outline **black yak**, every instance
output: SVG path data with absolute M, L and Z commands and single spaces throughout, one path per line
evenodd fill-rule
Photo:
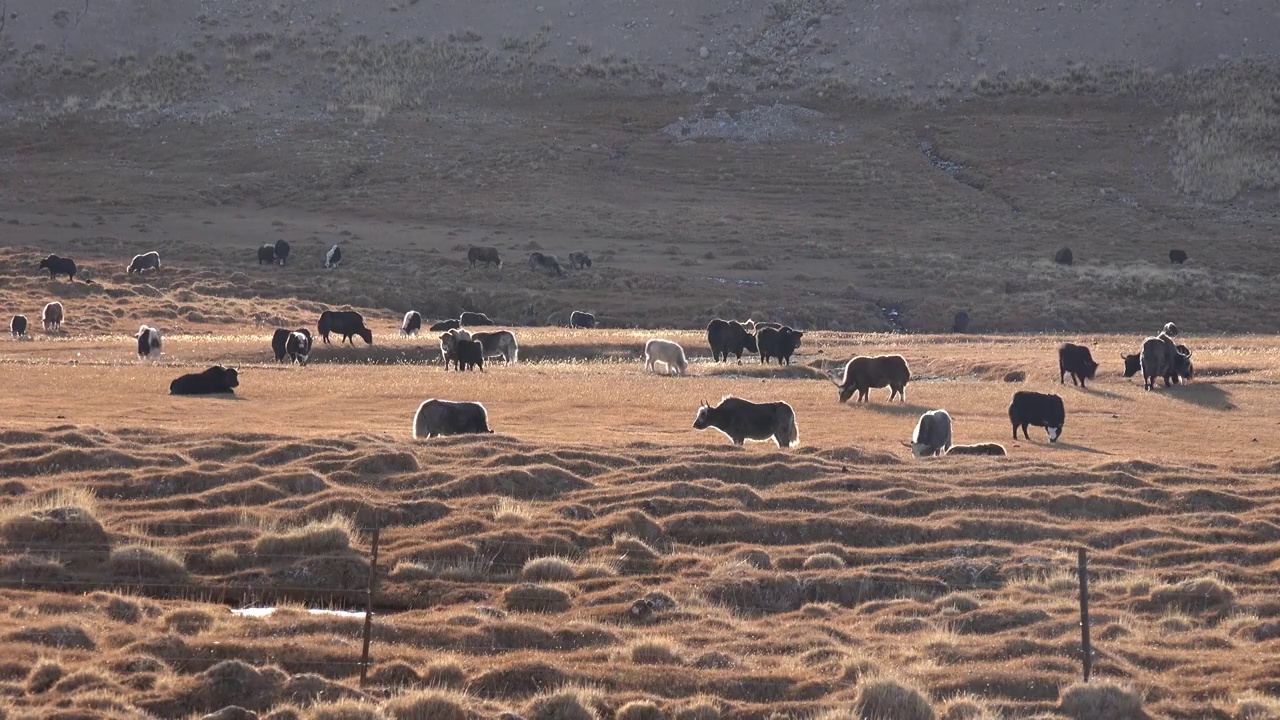
M 1059 347 L 1058 352 L 1060 371 L 1060 384 L 1065 384 L 1065 375 L 1069 373 L 1073 379 L 1073 385 L 1084 387 L 1087 379 L 1094 379 L 1098 368 L 1099 364 L 1092 359 L 1090 351 L 1087 347 L 1070 343 L 1064 343 Z
M 291 362 L 304 366 L 308 363 L 312 348 L 312 337 L 308 329 L 301 328 L 288 334 L 285 344 L 285 350 Z
M 791 363 L 791 357 L 800 344 L 804 333 L 784 326 L 777 329 L 770 327 L 763 327 L 758 329 L 756 339 L 762 364 L 767 363 L 770 357 L 776 358 L 779 365 Z
M 38 270 L 49 270 L 51 281 L 57 275 L 66 274 L 69 281 L 73 280 L 77 270 L 75 262 L 70 258 L 65 258 L 50 254 L 40 262 Z
M 460 328 L 462 323 L 457 319 L 447 319 L 434 324 L 428 329 L 432 332 L 445 332 L 449 330 Z
M 287 353 L 287 344 L 291 331 L 283 328 L 277 328 L 274 332 L 272 339 L 272 346 L 276 361 L 279 362 L 283 361 Z
M 475 402 L 458 402 L 435 399 L 429 399 L 421 404 L 415 414 L 413 428 L 413 436 L 414 440 L 447 435 L 474 433 L 493 433 L 488 426 L 487 412 L 482 404 Z
M 419 334 L 422 323 L 422 319 L 419 312 L 411 310 L 405 313 L 400 330 L 400 335 L 405 336 L 415 336 Z
M 592 265 L 592 260 L 587 252 L 570 252 L 568 256 L 570 263 L 572 269 L 581 269 L 593 266 Z
M 274 264 L 275 260 L 275 245 L 267 243 L 259 247 L 257 253 L 259 264 Z
M 992 456 L 1003 456 L 1007 455 L 1005 448 L 1001 445 L 997 443 L 977 443 L 979 444 L 961 445 L 954 445 L 949 448 L 945 455 Z
M 135 255 L 128 267 L 127 272 L 141 274 L 143 270 L 151 269 L 159 271 L 161 267 L 160 255 L 155 251 L 151 251 L 143 254 Z
M 175 379 L 170 386 L 170 394 L 178 395 L 234 394 L 234 389 L 239 385 L 237 369 L 218 366 L 213 366 L 200 373 L 183 375 Z
M 278 239 L 274 245 L 274 260 L 282 266 L 285 265 L 290 253 L 290 244 L 283 239 Z
M 1148 338 L 1144 341 L 1140 357 L 1140 363 L 1144 378 L 1144 390 L 1154 390 L 1156 378 L 1163 378 L 1165 387 L 1181 378 L 1191 379 L 1192 367 L 1190 351 L 1183 352 L 1168 335 L 1162 332 L 1157 336 Z
M 477 367 L 484 373 L 485 354 L 483 345 L 476 340 L 459 337 L 455 341 L 453 351 L 458 370 L 462 371 L 469 370 L 473 367 Z
M 831 380 L 839 388 L 839 402 L 847 402 L 856 391 L 859 396 L 858 402 L 869 401 L 869 389 L 887 387 L 891 389 L 890 402 L 897 396 L 905 403 L 905 387 L 910 379 L 910 372 L 904 357 L 897 355 L 873 356 L 862 356 L 854 357 L 845 365 L 842 381 Z
M 695 429 L 704 430 L 711 426 L 726 435 L 737 445 L 743 445 L 746 440 L 765 441 L 772 439 L 778 447 L 793 447 L 799 443 L 798 426 L 793 408 L 784 402 L 757 403 L 727 395 L 715 408 L 703 401 L 693 423 Z
M 151 358 L 158 359 L 162 354 L 162 340 L 161 331 L 157 328 L 150 327 L 144 324 L 134 336 L 137 341 L 137 353 L 140 360 Z
M 549 273 L 553 272 L 558 276 L 563 274 L 561 265 L 558 260 L 557 256 L 550 254 L 544 254 L 536 251 L 529 254 L 528 265 L 533 272 L 544 271 Z
M 329 334 L 333 333 L 343 335 L 343 340 L 353 344 L 352 337 L 358 335 L 368 344 L 372 344 L 372 332 L 365 327 L 363 317 L 360 313 L 353 311 L 324 311 L 320 316 L 317 327 L 320 335 L 325 343 L 330 343 Z
M 740 362 L 744 351 L 755 353 L 759 352 L 756 336 L 743 324 L 736 321 L 727 321 L 717 318 L 709 322 L 707 328 L 708 343 L 712 351 L 714 361 L 720 361 L 722 357 L 726 362 L 730 353 L 734 354 Z
M 330 269 L 337 268 L 342 259 L 343 254 L 339 245 L 335 244 L 326 252 L 324 267 Z
M 28 325 L 28 319 L 23 315 L 15 315 L 11 320 L 10 328 L 12 337 L 16 339 L 26 336 Z
M 54 301 L 45 305 L 42 312 L 42 319 L 45 331 L 60 331 L 60 325 L 64 318 L 64 312 L 63 307 L 60 302 Z
M 468 251 L 468 260 L 470 268 L 474 268 L 477 263 L 481 263 L 487 268 L 493 265 L 501 270 L 502 262 L 498 249 L 491 247 L 485 247 L 471 246 Z
M 1055 253 L 1054 260 L 1055 263 L 1068 266 L 1073 264 L 1073 254 L 1070 248 L 1066 247 L 1063 247 Z
M 1013 396 L 1008 412 L 1013 429 L 1013 439 L 1017 440 L 1017 432 L 1020 426 L 1025 439 L 1029 440 L 1027 433 L 1028 426 L 1045 427 L 1050 442 L 1055 444 L 1061 435 L 1065 421 L 1065 409 L 1062 399 L 1057 395 L 1026 391 L 1018 391 Z
M 1184 264 L 1188 258 L 1187 252 L 1179 249 L 1171 249 L 1169 252 L 1169 258 L 1171 263 L 1176 264 Z
M 592 328 L 596 327 L 596 319 L 594 315 L 590 313 L 575 310 L 571 312 L 569 323 L 569 328 Z

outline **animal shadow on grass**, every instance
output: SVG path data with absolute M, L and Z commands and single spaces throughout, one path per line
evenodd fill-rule
M 875 397 L 867 402 L 857 404 L 873 411 L 895 415 L 905 415 L 913 417 L 917 417 L 925 412 L 932 410 L 937 408 L 926 406 L 922 406 L 910 404 L 901 404 L 896 398 L 892 403 L 886 402 L 876 402 Z M 847 404 L 854 405 L 853 398 Z
M 1193 381 L 1189 384 L 1172 386 L 1168 388 L 1161 387 L 1158 391 L 1167 393 L 1172 398 L 1210 409 L 1224 411 L 1234 409 L 1235 405 L 1230 402 L 1230 393 L 1214 383 L 1197 383 Z
M 1070 443 L 1059 440 L 1057 443 L 1044 443 L 1051 447 L 1072 450 L 1094 454 L 1109 455 L 1113 455 L 1111 453 L 1085 446 Z
M 1086 387 L 1084 388 L 1077 388 L 1082 392 L 1102 398 L 1110 400 L 1115 400 L 1132 401 L 1132 398 L 1109 391 L 1097 389 L 1094 387 Z

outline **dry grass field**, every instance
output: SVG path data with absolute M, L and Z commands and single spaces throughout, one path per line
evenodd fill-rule
M 683 342 L 695 360 L 688 378 L 644 374 L 638 351 L 651 331 L 520 329 L 522 363 L 469 373 L 446 373 L 431 338 L 397 338 L 391 314 L 376 315 L 373 347 L 319 348 L 308 368 L 274 364 L 267 333 L 169 335 L 161 363 L 138 363 L 124 333 L 44 334 L 3 346 L 0 451 L 4 611 L 0 625 L 9 652 L 0 667 L 0 705 L 9 717 L 195 718 L 234 703 L 273 718 L 486 718 L 512 711 L 525 718 L 993 718 L 1273 718 L 1280 666 L 1276 581 L 1280 568 L 1280 423 L 1280 341 L 1270 338 L 1188 336 L 1199 375 L 1190 385 L 1148 393 L 1119 373 L 1134 337 L 1086 336 L 1104 367 L 1088 390 L 1057 385 L 1054 336 L 903 336 L 813 332 L 789 369 L 709 362 L 700 333 L 658 332 Z M 792 403 L 800 424 L 800 448 L 732 447 L 722 435 L 690 426 L 699 401 L 729 394 Z M 855 353 L 902 352 L 914 368 L 905 403 L 840 404 L 822 373 Z M 429 396 L 484 401 L 497 435 L 412 442 L 409 422 L 418 403 Z M 1001 441 L 1010 457 L 913 459 L 903 446 L 921 410 L 945 406 L 956 420 L 956 442 Z M 1010 439 L 1005 407 L 1019 386 L 1062 393 L 1070 414 L 1061 444 Z M 167 382 L 215 361 L 238 366 L 242 382 L 236 398 L 170 398 Z M 1090 548 L 1096 682 L 1081 687 L 1075 548 Z M 358 684 L 362 617 L 307 613 L 307 608 L 363 609 L 374 525 L 381 526 L 369 684 Z M 279 607 L 268 617 L 236 617 L 227 607 Z M 1002 382 L 1013 369 L 1028 373 L 1022 385 Z

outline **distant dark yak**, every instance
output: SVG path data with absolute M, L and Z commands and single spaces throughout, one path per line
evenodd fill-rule
M 278 239 L 274 246 L 274 260 L 284 267 L 290 254 L 290 244 L 283 239 Z
M 283 328 L 277 328 L 274 332 L 272 339 L 272 346 L 276 361 L 281 363 L 287 354 L 286 346 L 291 331 Z
M 456 329 L 461 327 L 461 322 L 457 319 L 447 319 L 433 324 L 428 330 L 432 332 L 445 332 L 452 329 Z
M 759 350 L 756 336 L 743 324 L 736 321 L 727 321 L 717 318 L 709 322 L 707 328 L 708 343 L 712 351 L 714 360 L 719 361 L 723 358 L 726 362 L 731 352 L 740 361 L 745 350 L 757 354 Z
M 458 369 L 462 371 L 467 371 L 475 367 L 484 373 L 485 354 L 484 347 L 481 342 L 473 339 L 458 338 L 455 342 L 454 352 Z
M 587 252 L 570 252 L 568 257 L 572 269 L 582 269 L 592 266 L 592 260 Z
M 778 329 L 771 327 L 764 327 L 759 329 L 756 338 L 762 364 L 767 363 L 770 357 L 776 358 L 779 365 L 791 363 L 791 358 L 796 349 L 800 347 L 804 333 L 785 326 Z
M 218 366 L 213 366 L 200 373 L 183 375 L 175 379 L 170 386 L 170 394 L 178 395 L 234 394 L 234 389 L 239 385 L 237 369 Z
M 363 317 L 360 313 L 353 311 L 324 311 L 320 316 L 317 326 L 318 331 L 325 343 L 330 343 L 329 334 L 333 333 L 343 335 L 343 340 L 354 344 L 351 337 L 359 335 L 368 344 L 372 344 L 372 332 L 365 327 Z
M 290 333 L 285 344 L 286 353 L 291 361 L 302 366 L 307 365 L 312 349 L 312 337 L 308 329 L 301 328 Z
M 151 251 L 143 254 L 135 255 L 128 267 L 127 272 L 141 274 L 144 270 L 151 269 L 158 271 L 162 268 L 159 254 L 155 251 Z
M 400 329 L 400 335 L 405 336 L 415 336 L 419 334 L 422 323 L 421 313 L 411 310 L 404 315 Z
M 1140 356 L 1140 363 L 1144 378 L 1144 389 L 1153 391 L 1157 378 L 1163 378 L 1165 387 L 1183 380 L 1191 380 L 1193 369 L 1190 351 L 1183 346 L 1176 345 L 1171 337 L 1162 332 L 1156 336 L 1145 339 Z
M 1062 432 L 1065 422 L 1065 409 L 1062 399 L 1057 395 L 1026 391 L 1018 391 L 1013 396 L 1008 412 L 1013 429 L 1013 439 L 1017 440 L 1017 431 L 1021 428 L 1025 439 L 1030 440 L 1026 430 L 1030 426 L 1045 427 L 1050 443 L 1056 443 Z
M 1128 378 L 1133 376 L 1141 370 L 1140 353 L 1121 355 L 1124 362 L 1124 377 Z
M 28 319 L 23 315 L 15 315 L 11 320 L 10 328 L 12 337 L 16 339 L 26 336 L 28 325 Z
M 60 302 L 54 301 L 45 305 L 42 312 L 42 319 L 45 331 L 60 331 L 60 325 L 64 318 L 64 309 Z
M 262 245 L 258 248 L 257 255 L 259 264 L 274 264 L 275 260 L 275 245 L 267 243 Z
M 134 336 L 137 341 L 137 353 L 140 360 L 151 358 L 158 360 L 162 353 L 162 340 L 161 331 L 157 328 L 150 327 L 144 324 Z
M 1099 364 L 1092 359 L 1090 351 L 1087 347 L 1070 343 L 1064 343 L 1059 347 L 1058 352 L 1060 371 L 1060 384 L 1065 384 L 1065 376 L 1069 373 L 1073 379 L 1073 385 L 1085 386 L 1086 380 L 1094 379 L 1098 368 Z
M 542 271 L 550 273 L 553 272 L 558 276 L 563 274 L 562 268 L 557 256 L 550 254 L 544 254 L 536 251 L 529 254 L 528 265 L 530 269 L 535 272 Z
M 1171 322 L 1167 322 L 1163 327 L 1163 332 L 1170 337 L 1177 337 L 1180 332 L 1175 323 Z
M 773 440 L 778 447 L 793 447 L 799 443 L 798 426 L 793 408 L 784 402 L 757 403 L 727 395 L 715 408 L 703 401 L 693 423 L 694 429 L 703 430 L 712 427 L 723 433 L 737 445 L 743 445 L 746 440 L 759 441 Z
M 69 281 L 73 280 L 77 270 L 75 262 L 70 258 L 65 258 L 50 254 L 40 262 L 38 270 L 49 270 L 51 281 L 57 275 L 66 274 Z
M 330 269 L 337 268 L 343 257 L 342 250 L 338 244 L 335 244 L 327 251 L 325 260 L 324 267 Z
M 945 455 L 992 456 L 1007 456 L 1006 449 L 1001 445 L 997 443 L 978 443 L 980 444 L 960 445 L 954 445 L 949 448 Z
M 484 313 L 465 311 L 460 314 L 459 320 L 460 326 L 464 327 L 471 326 L 493 326 L 497 324 Z
M 1171 249 L 1169 252 L 1169 258 L 1171 263 L 1176 264 L 1184 264 L 1188 258 L 1187 252 L 1179 249 Z
M 869 389 L 887 387 L 891 389 L 890 402 L 897 396 L 905 403 L 905 388 L 910 379 L 910 371 L 904 358 L 899 355 L 872 356 L 860 356 L 852 358 L 845 366 L 842 381 L 831 380 L 839 388 L 839 402 L 847 402 L 857 392 L 859 402 L 869 401 Z
M 477 402 L 457 402 L 435 399 L 431 399 L 422 403 L 415 414 L 413 426 L 413 436 L 414 440 L 447 435 L 478 433 L 493 433 L 488 424 L 487 411 L 483 405 Z
M 1063 247 L 1055 253 L 1054 260 L 1055 263 L 1068 266 L 1073 264 L 1073 254 L 1070 248 L 1066 247 Z
M 967 329 L 970 323 L 970 315 L 965 311 L 958 311 L 953 318 L 953 325 L 952 332 L 957 333 L 964 333 Z
M 596 319 L 594 315 L 590 313 L 575 310 L 571 312 L 569 323 L 569 328 L 592 328 L 596 327 Z
M 483 247 L 471 246 L 468 251 L 468 260 L 470 268 L 474 268 L 477 263 L 481 263 L 487 268 L 492 266 L 500 269 L 502 266 L 502 261 L 499 253 L 497 249 L 492 247 Z

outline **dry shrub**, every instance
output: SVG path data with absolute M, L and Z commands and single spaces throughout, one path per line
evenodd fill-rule
M 167 631 L 189 636 L 194 635 L 207 631 L 213 627 L 215 619 L 210 613 L 197 609 L 182 609 L 173 611 L 163 617 L 163 626 Z
M 421 676 L 424 684 L 430 687 L 460 689 L 466 685 L 467 679 L 465 671 L 461 665 L 452 661 L 440 661 L 429 665 Z
M 1275 720 L 1280 717 L 1280 698 L 1270 696 L 1255 692 L 1251 692 L 1238 699 L 1234 720 Z
M 878 720 L 891 717 L 895 720 L 933 720 L 936 716 L 927 696 L 917 688 L 891 677 L 880 676 L 868 678 L 858 686 L 855 704 L 857 715 L 864 720 Z
M 626 651 L 627 656 L 633 663 L 645 665 L 679 665 L 684 663 L 680 647 L 669 639 L 658 637 L 652 637 L 639 640 L 629 645 Z
M 188 572 L 182 559 L 175 553 L 162 549 L 140 545 L 128 545 L 112 551 L 109 558 L 109 566 L 113 577 L 120 582 L 136 582 L 140 584 L 167 583 L 181 583 L 187 580 Z
M 820 553 L 809 556 L 805 560 L 802 567 L 806 570 L 832 570 L 843 569 L 846 565 L 843 559 L 836 555 L 831 553 Z
M 1236 594 L 1233 588 L 1219 579 L 1211 576 L 1191 579 L 1174 584 L 1161 586 L 1152 592 L 1151 599 L 1155 605 L 1186 612 L 1213 612 L 1224 613 L 1230 610 L 1235 601 Z
M 383 706 L 383 713 L 393 720 L 467 720 L 467 712 L 468 698 L 463 694 L 437 690 L 433 690 L 403 695 L 388 702 Z
M 599 717 L 595 708 L 598 701 L 593 691 L 580 687 L 566 686 L 552 692 L 536 697 L 528 704 L 526 714 L 529 720 L 598 720 Z
M 63 676 L 63 669 L 57 661 L 45 659 L 40 661 L 31 671 L 27 679 L 27 691 L 32 694 L 42 693 L 53 687 Z
M 615 720 L 662 720 L 662 715 L 657 705 L 651 701 L 643 700 L 637 700 L 625 704 L 618 710 L 615 716 Z
M 501 524 L 517 525 L 526 523 L 532 519 L 533 513 L 527 504 L 508 497 L 500 497 L 497 501 L 494 512 L 494 521 Z
M 529 583 L 522 583 L 507 590 L 504 594 L 504 605 L 508 610 L 516 612 L 527 612 L 550 613 L 567 611 L 572 605 L 572 599 L 568 592 L 554 587 Z
M 521 573 L 522 579 L 533 582 L 561 582 L 573 579 L 576 573 L 576 567 L 572 561 L 561 557 L 551 556 L 531 559 L 524 564 Z
M 307 710 L 304 716 L 304 720 L 386 720 L 387 716 L 383 715 L 376 706 L 356 701 L 347 700 L 330 704 L 316 705 Z
M 1142 707 L 1143 701 L 1141 696 L 1131 687 L 1104 680 L 1094 680 L 1087 683 L 1075 683 L 1062 692 L 1058 709 L 1060 713 L 1076 720 L 1147 720 Z
M 369 671 L 369 681 L 375 685 L 387 687 L 412 687 L 422 684 L 422 679 L 418 672 L 408 663 L 401 661 L 393 661 L 377 665 Z
M 281 530 L 262 536 L 255 545 L 254 552 L 261 556 L 267 556 L 270 560 L 278 562 L 299 557 L 312 557 L 324 554 L 340 553 L 350 549 L 351 540 L 356 534 L 354 525 L 348 517 L 340 514 L 335 514 L 326 519 L 310 522 L 295 528 Z
M 673 714 L 675 720 L 720 720 L 721 714 L 716 698 L 699 696 L 690 699 L 676 708 Z

